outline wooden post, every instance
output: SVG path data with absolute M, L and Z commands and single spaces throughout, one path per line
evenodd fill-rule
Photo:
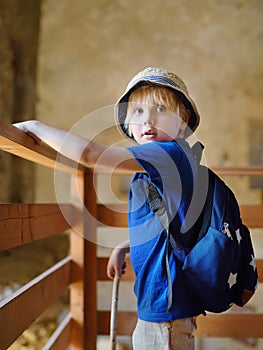
M 82 224 L 72 229 L 71 236 L 72 278 L 70 297 L 72 320 L 71 350 L 96 350 L 97 326 L 97 309 L 96 286 L 97 281 L 96 246 L 96 205 L 96 194 L 93 182 L 93 172 L 81 173 L 76 177 L 73 177 L 72 196 L 78 195 L 77 201 L 83 199 L 83 220 Z
M 97 240 L 96 224 L 97 204 L 97 199 L 93 173 L 90 171 L 89 173 L 85 173 L 84 178 L 84 201 L 87 212 L 84 215 L 84 231 L 85 235 L 84 240 L 84 310 L 84 349 L 91 350 L 96 350 L 97 332 L 97 248 L 96 244 Z
M 70 251 L 72 262 L 71 275 L 70 298 L 70 306 L 72 319 L 71 344 L 71 350 L 79 350 L 84 349 L 84 334 L 83 325 L 84 321 L 83 308 L 84 293 L 83 282 L 83 272 L 84 242 L 83 238 L 81 234 L 79 234 L 83 232 L 83 222 L 79 222 L 77 226 L 72 228 L 70 232 Z M 77 192 L 79 192 L 79 196 L 83 199 L 83 194 L 84 178 L 83 173 L 80 173 L 75 176 L 73 175 L 71 179 L 71 194 L 73 199 L 77 197 Z

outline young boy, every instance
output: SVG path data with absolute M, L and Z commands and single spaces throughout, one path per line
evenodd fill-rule
M 107 271 L 108 277 L 113 278 L 116 274 L 120 277 L 125 271 L 126 266 L 124 261 L 126 253 L 130 252 L 131 262 L 136 275 L 135 292 L 138 302 L 138 314 L 139 318 L 133 336 L 133 349 L 138 350 L 150 350 L 169 349 L 173 350 L 194 349 L 194 339 L 193 334 L 196 328 L 196 316 L 204 311 L 189 293 L 176 266 L 175 260 L 169 256 L 169 272 L 172 283 L 172 299 L 169 305 L 169 291 L 166 261 L 167 238 L 156 216 L 152 214 L 148 200 L 147 186 L 152 183 L 157 187 L 166 204 L 166 208 L 169 212 L 170 230 L 184 241 L 184 245 L 189 246 L 195 241 L 198 231 L 198 220 L 200 209 L 194 214 L 194 219 L 186 221 L 186 213 L 190 207 L 196 173 L 196 162 L 186 141 L 185 137 L 195 130 L 199 123 L 199 115 L 195 105 L 191 99 L 183 82 L 174 74 L 165 70 L 154 68 L 148 68 L 135 76 L 129 84 L 126 91 L 117 104 L 117 114 L 121 129 L 124 134 L 142 146 L 127 148 L 145 171 L 135 174 L 132 182 L 129 198 L 129 225 L 130 239 L 121 243 L 113 250 L 108 263 Z M 187 233 L 183 238 L 182 232 Z
M 133 337 L 133 345 L 135 350 L 185 349 L 189 350 L 194 349 L 194 340 L 193 333 L 196 328 L 196 316 L 204 312 L 186 287 L 181 274 L 171 253 L 166 236 L 158 218 L 151 210 L 148 199 L 148 187 L 151 183 L 156 187 L 165 204 L 169 217 L 169 229 L 186 246 L 190 246 L 195 240 L 198 229 L 198 214 L 187 217 L 191 202 L 197 169 L 197 165 L 190 148 L 185 138 L 195 130 L 199 123 L 199 114 L 182 80 L 174 74 L 163 69 L 155 68 L 147 68 L 135 76 L 129 84 L 124 94 L 116 104 L 117 121 L 123 134 L 137 143 L 137 145 L 126 148 L 97 144 L 82 137 L 68 133 L 36 121 L 29 121 L 15 124 L 15 126 L 28 133 L 37 140 L 41 139 L 64 155 L 87 166 L 99 165 L 111 168 L 117 167 L 136 172 L 131 185 L 129 197 L 129 228 L 130 240 L 122 243 L 118 248 L 114 250 L 108 264 L 108 274 L 112 279 L 116 273 L 121 276 L 125 253 L 130 251 L 131 262 L 136 275 L 135 292 L 138 302 L 138 321 Z M 61 146 L 66 136 L 67 142 Z

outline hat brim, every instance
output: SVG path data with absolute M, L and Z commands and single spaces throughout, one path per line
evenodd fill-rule
M 128 134 L 128 130 L 125 127 L 124 123 L 126 118 L 127 112 L 127 107 L 129 98 L 132 92 L 142 86 L 147 85 L 153 85 L 157 86 L 164 87 L 171 90 L 178 95 L 185 105 L 191 112 L 190 118 L 188 122 L 188 127 L 185 134 L 186 137 L 190 136 L 191 133 L 195 131 L 198 126 L 200 121 L 200 117 L 194 101 L 181 90 L 175 86 L 170 86 L 166 84 L 168 83 L 163 84 L 160 82 L 156 83 L 155 81 L 149 80 L 141 80 L 133 86 L 121 96 L 115 105 L 115 116 L 118 128 L 122 135 L 131 139 L 134 138 Z

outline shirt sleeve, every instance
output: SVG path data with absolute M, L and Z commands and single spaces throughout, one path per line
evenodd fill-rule
M 178 171 L 180 167 L 182 158 L 182 151 L 176 142 L 151 142 L 142 145 L 130 147 L 127 148 L 129 151 L 149 176 L 153 183 L 157 182 L 159 183 L 161 178 L 163 183 L 166 179 L 174 176 L 178 176 Z
M 185 219 L 193 194 L 194 179 L 197 173 L 197 163 L 193 157 L 189 144 L 184 140 L 177 141 L 165 142 L 154 142 L 128 148 L 130 152 L 147 174 L 147 181 L 151 182 L 158 190 L 159 193 L 163 199 L 168 213 L 171 220 L 174 218 L 173 225 L 180 228 Z M 182 230 L 186 231 L 189 229 L 187 224 L 187 227 Z M 135 177 L 139 180 L 138 173 Z

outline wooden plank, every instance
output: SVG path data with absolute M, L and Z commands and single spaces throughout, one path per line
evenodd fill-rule
M 71 316 L 69 312 L 61 323 L 60 323 L 58 327 L 52 335 L 49 340 L 42 349 L 43 350 L 67 350 L 70 343 L 71 323 Z
M 31 242 L 55 234 L 63 232 L 69 228 L 69 224 L 61 212 L 61 207 L 63 207 L 63 213 L 69 212 L 74 210 L 73 206 L 67 205 L 47 204 L 0 204 L 0 250 L 5 250 Z
M 249 228 L 263 228 L 263 205 L 242 205 L 241 204 L 240 209 L 242 220 Z
M 220 314 L 207 314 L 207 316 L 198 316 L 196 336 L 199 337 L 220 337 L 243 338 L 247 338 L 251 337 L 256 338 L 263 338 L 263 314 L 241 314 L 224 313 Z M 120 312 L 119 310 L 117 317 L 117 335 L 131 335 L 135 327 L 137 320 L 137 316 L 136 312 Z M 105 335 L 109 335 L 110 319 L 110 311 L 98 311 L 98 334 Z
M 0 329 L 4 330 L 1 334 L 1 348 L 2 350 L 6 349 L 22 334 L 24 330 L 28 328 L 36 318 L 40 316 L 61 294 L 61 293 L 65 291 L 70 282 L 70 257 L 67 257 L 34 279 L 7 298 L 0 302 Z

